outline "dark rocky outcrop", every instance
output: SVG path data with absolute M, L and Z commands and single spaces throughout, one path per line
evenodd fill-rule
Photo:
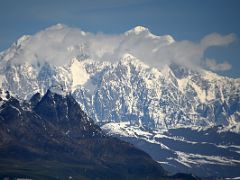
M 62 96 L 49 90 L 42 98 L 39 94 L 34 95 L 29 103 L 22 103 L 17 99 L 12 97 L 4 103 L 0 108 L 0 177 L 27 177 L 35 179 L 66 179 L 69 177 L 76 179 L 86 178 L 87 179 L 130 179 L 155 179 L 168 178 L 164 169 L 147 154 L 128 143 L 112 137 L 107 136 L 103 132 L 81 109 L 78 104 L 71 95 Z

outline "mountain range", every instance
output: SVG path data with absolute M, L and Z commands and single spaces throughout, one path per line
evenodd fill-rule
M 220 126 L 223 132 L 229 132 L 239 135 L 240 107 L 240 80 L 221 76 L 203 68 L 196 69 L 174 62 L 160 66 L 152 66 L 144 58 L 141 48 L 146 50 L 145 41 L 149 50 L 149 59 L 156 57 L 150 55 L 162 48 L 168 47 L 176 42 L 170 35 L 162 36 L 155 36 L 146 28 L 139 26 L 122 34 L 120 39 L 115 37 L 108 38 L 96 35 L 58 24 L 30 36 L 23 36 L 8 49 L 0 53 L 0 87 L 10 92 L 20 99 L 28 100 L 39 91 L 41 96 L 50 88 L 69 93 L 76 99 L 83 111 L 97 123 L 102 126 L 110 133 L 119 137 L 119 133 L 115 133 L 123 123 L 126 130 L 134 132 L 135 127 L 141 132 L 150 133 L 153 138 L 156 134 L 161 134 L 172 130 L 181 131 L 180 137 L 185 137 L 186 132 L 191 131 L 191 136 L 197 136 L 209 129 Z M 235 165 L 239 168 L 239 142 L 231 144 L 228 137 L 221 144 L 234 146 L 235 155 L 226 160 L 228 165 L 232 160 L 236 160 Z M 224 175 L 220 169 L 216 175 L 214 168 L 208 167 L 209 171 L 208 175 L 227 176 L 231 175 L 231 171 Z M 147 143 L 152 143 L 151 138 L 139 135 L 133 142 L 147 140 Z M 214 164 L 213 156 L 223 157 L 222 154 L 212 154 L 208 158 L 210 164 Z M 153 156 L 162 152 L 158 149 L 153 152 L 147 151 Z M 189 167 L 183 164 L 184 168 L 179 168 L 185 173 Z M 184 148 L 177 151 L 187 154 L 188 150 Z M 159 148 L 159 143 L 162 139 L 158 137 L 158 143 L 154 142 Z M 148 150 L 148 145 L 138 147 Z M 192 152 L 196 157 L 200 152 Z M 193 164 L 198 162 L 192 158 Z M 207 157 L 199 156 L 200 160 Z M 171 134 L 164 134 L 170 138 Z M 214 133 L 219 134 L 217 129 Z M 205 142 L 198 142 L 203 145 Z M 231 136 L 226 133 L 226 137 Z M 189 145 L 185 143 L 185 148 Z M 175 158 L 172 154 L 170 158 Z M 220 142 L 217 146 L 221 146 Z
M 0 74 L 0 84 L 2 88 L 8 90 L 22 99 L 27 99 L 37 92 L 44 94 L 50 87 L 60 85 L 67 92 L 71 92 L 83 109 L 92 118 L 97 122 L 109 122 L 130 121 L 134 124 L 137 123 L 148 128 L 164 128 L 189 125 L 192 126 L 208 126 L 217 125 L 232 126 L 238 124 L 240 117 L 239 113 L 240 109 L 239 93 L 240 79 L 234 79 L 220 76 L 212 72 L 203 69 L 197 70 L 193 70 L 178 64 L 174 64 L 166 65 L 161 68 L 156 68 L 148 65 L 130 53 L 124 53 L 120 56 L 119 61 L 100 61 L 92 51 L 90 37 L 86 37 L 85 33 L 81 32 L 85 38 L 81 44 L 68 47 L 65 42 L 61 47 L 61 39 L 69 39 L 64 31 L 71 33 L 67 26 L 57 25 L 36 34 L 33 36 L 23 36 L 8 49 L 0 54 L 0 61 L 1 65 Z M 41 54 L 42 40 L 38 39 L 39 33 L 41 38 L 45 39 L 52 34 L 58 34 L 58 40 L 54 39 L 50 39 L 46 44 L 52 44 L 52 41 L 60 41 L 55 43 L 61 48 L 67 48 L 64 58 L 70 57 L 71 52 L 75 52 L 73 59 L 65 59 L 65 63 L 61 64 L 57 63 L 53 63 Z M 127 38 L 143 39 L 155 41 L 162 46 L 173 43 L 174 40 L 168 36 L 154 36 L 148 31 L 142 27 L 137 27 L 124 34 Z M 56 50 L 49 46 L 48 50 L 54 54 Z M 31 44 L 38 44 L 37 49 L 31 48 Z M 126 44 L 132 41 L 128 42 L 121 42 Z

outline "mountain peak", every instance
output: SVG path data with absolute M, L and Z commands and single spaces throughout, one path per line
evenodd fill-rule
M 132 34 L 136 34 L 137 35 L 144 32 L 150 33 L 149 29 L 145 27 L 141 26 L 137 26 L 135 27 L 132 29 L 131 29 L 125 33 L 127 35 Z
M 129 53 L 125 53 L 122 57 L 120 61 L 120 63 L 124 64 L 126 65 L 131 64 L 135 66 L 139 66 L 147 68 L 150 66 L 148 66 L 143 62 L 139 59 L 133 55 Z
M 136 57 L 129 53 L 125 53 L 122 57 L 122 59 L 136 59 Z
M 133 29 L 135 33 L 139 33 L 149 31 L 149 29 L 143 26 L 137 26 L 134 28 Z
M 176 41 L 174 39 L 171 35 L 167 35 L 159 36 L 152 33 L 151 33 L 149 29 L 143 26 L 137 26 L 131 29 L 126 32 L 125 33 L 126 36 L 131 35 L 142 35 L 147 38 L 153 39 L 157 39 L 162 41 L 160 42 L 167 42 L 165 43 L 170 44 Z
M 17 47 L 18 46 L 27 41 L 31 36 L 29 35 L 25 35 L 21 36 L 16 42 Z

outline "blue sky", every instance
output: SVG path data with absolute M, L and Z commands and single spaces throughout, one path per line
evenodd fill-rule
M 216 32 L 225 35 L 233 32 L 237 37 L 237 41 L 227 46 L 215 47 L 211 47 L 206 52 L 206 56 L 216 59 L 220 62 L 227 61 L 232 65 L 232 69 L 228 71 L 218 73 L 234 77 L 240 77 L 240 46 L 239 42 L 240 34 L 240 1 L 236 0 L 145 0 L 88 0 L 84 1 L 80 0 L 40 0 L 0 0 L 0 21 L 1 25 L 0 32 L 0 49 L 1 51 L 7 48 L 18 38 L 24 34 L 33 34 L 40 30 L 57 23 L 62 23 L 69 26 L 78 27 L 85 31 L 94 32 L 102 32 L 108 34 L 117 34 L 122 33 L 138 25 L 148 27 L 153 34 L 160 35 L 170 34 L 177 40 L 187 40 L 195 42 L 199 42 L 204 36 Z

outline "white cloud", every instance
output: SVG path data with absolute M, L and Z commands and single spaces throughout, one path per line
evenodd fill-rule
M 210 70 L 217 71 L 226 71 L 231 69 L 232 67 L 233 66 L 226 61 L 222 63 L 217 63 L 215 59 L 206 59 L 206 65 Z
M 236 35 L 234 34 L 230 34 L 223 36 L 217 33 L 213 33 L 211 34 L 210 34 L 206 36 L 201 40 L 200 44 L 205 48 L 207 48 L 211 46 L 218 46 L 227 45 L 233 43 L 236 39 Z
M 88 33 L 76 28 L 72 28 L 59 24 L 39 32 L 22 42 L 21 50 L 14 56 L 13 61 L 17 63 L 29 62 L 34 64 L 40 61 L 40 63 L 46 61 L 54 65 L 61 65 L 69 63 L 73 57 L 81 56 L 82 54 L 90 56 L 92 59 L 100 61 L 117 61 L 126 53 L 130 53 L 150 66 L 161 67 L 167 64 L 175 63 L 192 68 L 197 68 L 202 67 L 204 63 L 212 70 L 228 70 L 230 65 L 228 63 L 218 64 L 214 61 L 204 61 L 204 53 L 207 48 L 211 46 L 220 46 L 230 44 L 236 39 L 235 35 L 231 34 L 224 36 L 215 33 L 205 36 L 200 43 L 196 43 L 189 41 L 175 41 L 170 35 L 162 36 L 155 36 L 147 29 L 142 29 L 141 33 L 129 33 L 114 35 L 108 35 L 100 33 L 96 34 Z M 215 64 L 217 68 L 212 68 Z

